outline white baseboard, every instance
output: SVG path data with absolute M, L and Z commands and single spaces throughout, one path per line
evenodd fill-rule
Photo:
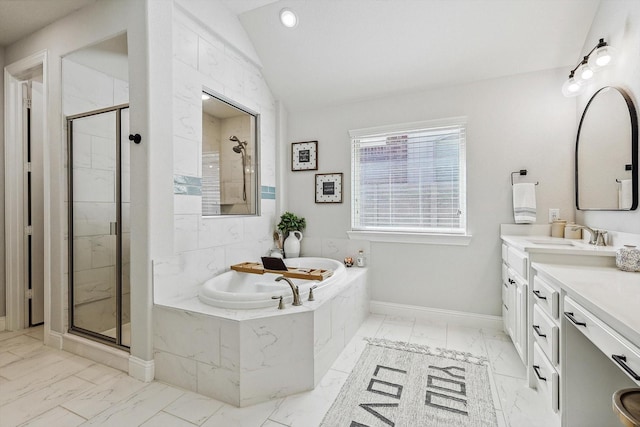
M 45 327 L 44 341 L 45 345 L 56 348 L 60 350 L 63 349 L 63 334 L 59 332 L 51 330 L 47 330 Z
M 3 316 L 1 317 L 0 318 L 0 331 L 4 331 L 6 327 L 6 318 L 7 317 Z
M 134 356 L 129 356 L 129 369 L 128 374 L 132 377 L 145 382 L 149 382 L 153 381 L 155 374 L 155 365 L 154 360 L 147 361 Z
M 433 308 L 375 301 L 370 301 L 370 309 L 371 313 L 402 317 L 409 317 L 424 320 L 429 320 L 443 322 L 460 326 L 469 327 L 502 330 L 503 324 L 501 316 L 486 315 Z
M 62 349 L 78 355 L 125 372 L 129 372 L 129 363 L 128 361 L 130 356 L 128 352 L 75 335 L 71 334 L 62 334 Z

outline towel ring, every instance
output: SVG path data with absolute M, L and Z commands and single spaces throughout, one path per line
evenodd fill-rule
M 518 174 L 521 176 L 526 176 L 527 174 L 527 170 L 520 170 L 511 173 L 511 183 L 512 187 L 514 185 L 513 178 L 514 174 Z M 535 182 L 536 187 L 538 184 L 539 186 L 539 182 Z

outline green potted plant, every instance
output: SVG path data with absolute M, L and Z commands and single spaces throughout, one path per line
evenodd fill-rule
M 278 229 L 282 234 L 285 239 L 284 242 L 284 252 L 286 258 L 294 258 L 299 256 L 300 250 L 300 243 L 303 237 L 302 232 L 301 231 L 306 228 L 306 222 L 305 218 L 296 216 L 296 215 L 290 212 L 286 212 L 281 215 L 280 221 L 277 226 Z

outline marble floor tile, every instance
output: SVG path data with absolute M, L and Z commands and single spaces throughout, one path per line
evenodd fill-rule
M 484 337 L 479 329 L 450 325 L 447 326 L 447 348 L 449 349 L 471 353 L 477 356 L 488 356 L 484 341 Z
M 496 374 L 505 375 L 519 378 L 526 379 L 526 370 L 524 365 L 515 349 L 514 345 L 510 342 L 500 340 L 486 339 L 485 344 L 487 349 L 489 360 L 493 369 Z
M 88 419 L 93 417 L 144 388 L 147 384 L 129 376 L 126 374 L 122 373 L 117 376 L 80 394 L 73 399 L 66 402 L 61 405 L 66 409 L 83 417 Z
M 114 368 L 99 363 L 95 363 L 90 366 L 74 375 L 78 377 L 95 384 L 101 384 L 123 373 L 123 372 Z
M 164 408 L 180 397 L 184 392 L 176 388 L 157 382 L 153 382 L 138 392 L 121 401 L 98 415 L 90 419 L 85 425 L 90 426 L 94 425 L 120 427 L 129 425 L 138 426 L 152 417 Z
M 44 341 L 44 325 L 40 325 L 40 326 L 29 328 L 27 333 L 26 334 L 26 335 L 41 341 Z
M 55 363 L 36 369 L 5 384 L 0 390 L 0 405 L 5 405 L 10 402 L 16 400 L 33 392 L 49 386 L 57 382 L 67 378 L 88 366 L 91 362 L 86 359 L 75 356 L 74 357 L 66 358 Z
M 297 427 L 314 427 L 319 424 L 366 346 L 365 336 L 454 349 L 489 357 L 489 379 L 499 427 L 546 427 L 558 421 L 537 392 L 527 387 L 524 368 L 509 338 L 501 330 L 477 329 L 448 324 L 380 315 L 370 315 L 364 322 L 314 390 L 244 408 L 236 408 L 213 399 L 157 382 L 142 383 L 117 370 L 68 353 L 43 346 L 40 337 L 42 327 L 18 332 L 0 332 L 0 427 L 20 425 L 55 427 L 71 427 L 79 425 L 167 427 L 199 426 L 210 427 Z
M 367 344 L 365 340 L 355 337 L 344 348 L 331 367 L 331 369 L 346 373 L 350 373 L 355 366 L 365 348 Z
M 282 403 L 283 399 L 278 399 L 242 408 L 238 408 L 225 404 L 202 425 L 204 427 L 251 427 L 260 426 L 278 407 Z
M 163 410 L 168 413 L 197 425 L 201 425 L 212 415 L 222 407 L 225 403 L 207 397 L 202 395 L 190 392 L 187 392 Z
M 346 373 L 332 370 L 329 370 L 315 389 L 309 392 L 302 393 L 295 395 L 286 397 L 282 403 L 269 417 L 269 419 L 291 427 L 304 427 L 320 425 L 325 414 L 331 406 L 348 376 Z
M 417 320 L 416 321 L 413 327 L 409 342 L 414 344 L 425 345 L 433 347 L 438 347 L 445 348 L 446 346 L 447 332 L 447 324 L 443 322 L 433 322 Z
M 72 376 L 21 397 L 1 407 L 3 425 L 11 426 L 18 425 L 38 416 L 56 407 L 62 403 L 76 396 L 94 385 L 81 379 Z
M 58 406 L 30 420 L 22 426 L 29 427 L 75 427 L 80 425 L 86 421 L 85 419 L 59 406 Z
M 142 424 L 140 424 L 140 427 L 159 427 L 164 426 L 169 427 L 193 427 L 193 424 L 182 419 L 174 416 L 165 412 L 159 412 L 148 420 Z
M 494 377 L 500 398 L 501 402 L 502 412 L 507 426 L 516 427 L 524 426 L 531 427 L 546 427 L 558 425 L 558 421 L 555 414 L 546 406 L 543 400 L 536 391 L 528 387 L 525 380 L 518 378 L 496 374 Z
M 376 333 L 375 338 L 408 342 L 415 322 L 414 320 L 410 320 L 397 318 L 389 318 L 387 317 L 382 324 Z

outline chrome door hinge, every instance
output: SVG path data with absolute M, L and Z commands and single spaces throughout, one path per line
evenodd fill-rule
M 26 97 L 23 101 L 26 108 L 32 108 L 32 100 L 27 98 Z
M 32 235 L 33 232 L 32 227 L 33 226 L 26 226 L 25 229 L 25 234 L 28 235 Z
M 27 299 L 33 299 L 33 290 L 31 289 L 29 289 L 27 290 L 25 295 Z
M 29 173 L 32 172 L 32 166 L 31 162 L 27 162 L 25 165 L 25 171 Z

